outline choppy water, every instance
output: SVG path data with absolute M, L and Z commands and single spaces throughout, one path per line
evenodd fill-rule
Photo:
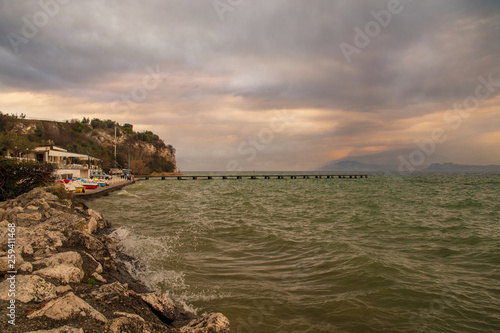
M 143 181 L 103 198 L 91 200 L 89 205 L 105 214 L 114 225 L 126 251 L 138 258 L 144 266 L 144 271 L 135 272 L 139 277 L 185 302 L 198 312 L 222 312 L 229 318 L 233 332 L 500 332 L 500 177 L 421 177 L 400 178 L 374 177 L 366 179 L 251 180 Z

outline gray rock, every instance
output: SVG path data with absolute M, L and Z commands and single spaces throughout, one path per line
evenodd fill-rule
M 114 312 L 114 315 L 119 316 L 135 319 L 139 320 L 140 321 L 145 322 L 145 320 L 141 317 L 139 315 L 123 312 Z
M 104 333 L 165 333 L 174 332 L 178 333 L 179 331 L 175 329 L 170 329 L 164 326 L 162 326 L 153 323 L 147 322 L 141 317 L 137 315 L 128 313 L 120 312 L 115 312 L 115 315 L 122 315 L 119 317 L 109 321 L 106 325 L 104 329 Z
M 102 283 L 107 283 L 107 280 L 98 273 L 96 272 L 95 271 L 92 275 L 92 277 L 93 277 L 98 281 Z
M 97 221 L 98 227 L 98 228 L 103 229 L 109 227 L 109 224 L 105 219 L 103 214 L 95 211 L 91 209 L 88 209 L 87 212 L 88 215 L 92 217 Z
M 143 300 L 145 302 L 156 312 L 162 315 L 167 319 L 172 322 L 176 320 L 178 315 L 178 310 L 175 305 L 173 301 L 164 294 L 159 292 L 154 292 L 156 293 L 138 294 Z
M 32 213 L 19 213 L 18 212 L 17 217 L 19 220 L 23 220 L 40 221 L 42 218 L 42 214 L 39 212 L 36 212 Z
M 64 252 L 53 255 L 53 256 L 43 260 L 39 263 L 41 263 L 48 267 L 50 266 L 54 266 L 61 265 L 61 264 L 74 266 L 80 268 L 82 267 L 83 261 L 81 256 L 78 252 L 72 251 L 67 251 L 69 252 Z
M 55 249 L 62 246 L 66 238 L 62 232 L 58 230 L 51 230 L 51 228 L 57 229 L 57 227 L 51 224 L 47 224 L 39 224 L 32 227 L 25 227 L 17 226 L 16 231 L 16 244 L 18 249 L 22 249 L 23 253 L 30 255 L 34 254 L 36 250 L 43 249 L 43 250 L 48 249 L 55 251 Z
M 28 273 L 32 273 L 33 269 L 33 267 L 31 263 L 29 262 L 23 262 L 25 263 L 21 264 L 18 270 L 20 272 Z
M 61 283 L 65 284 L 72 283 L 76 283 L 81 282 L 84 276 L 84 273 L 82 269 L 74 266 L 70 265 L 61 264 L 56 266 L 51 267 L 47 267 L 36 271 L 33 274 L 56 279 Z
M 95 218 L 91 217 L 87 219 L 85 218 L 81 218 L 78 222 L 68 226 L 68 231 L 78 231 L 88 235 L 92 234 L 96 232 L 98 228 L 98 224 Z
M 56 293 L 59 295 L 63 294 L 69 291 L 73 290 L 71 286 L 67 285 L 60 285 L 62 286 L 57 286 L 56 289 Z
M 59 253 L 35 263 L 38 264 L 42 264 L 48 267 L 35 271 L 34 274 L 46 277 L 54 278 L 64 284 L 67 284 L 73 282 L 80 282 L 84 276 L 84 272 L 82 268 L 83 261 L 79 253 L 72 251 Z
M 0 275 L 6 274 L 7 271 L 18 270 L 24 262 L 24 260 L 19 251 L 16 251 L 15 256 L 15 260 L 14 269 L 10 266 L 13 262 L 9 262 L 9 258 L 8 256 L 2 257 L 0 257 Z
M 16 300 L 26 303 L 33 301 L 36 302 L 40 302 L 56 297 L 56 287 L 51 283 L 36 275 L 16 275 Z M 0 285 L 0 300 L 4 300 L 7 301 L 11 299 L 8 296 L 9 284 L 9 280 L 4 280 Z
M 130 291 L 128 287 L 128 284 L 122 284 L 119 282 L 115 282 L 113 283 L 107 284 L 100 286 L 98 290 L 93 291 L 92 294 L 93 295 L 98 299 L 109 298 L 114 295 L 118 295 L 126 297 L 129 297 L 130 293 Z
M 198 319 L 192 321 L 186 326 L 180 329 L 181 333 L 230 333 L 230 325 L 229 321 L 223 314 L 219 313 L 213 313 L 204 316 Z
M 139 332 L 150 332 L 145 330 L 145 324 L 144 319 L 140 320 L 139 319 L 122 316 L 123 317 L 116 318 L 108 322 L 105 327 L 104 330 L 105 333 Z
M 84 333 L 83 329 L 79 328 L 74 328 L 70 326 L 64 326 L 62 327 L 61 327 L 49 330 L 42 330 L 27 332 L 28 333 Z
M 74 317 L 88 316 L 96 320 L 106 323 L 107 319 L 99 312 L 93 308 L 86 302 L 77 296 L 72 292 L 70 292 L 61 297 L 50 300 L 44 304 L 42 308 L 27 313 L 27 318 L 31 319 L 45 316 L 46 317 L 55 320 L 67 320 Z

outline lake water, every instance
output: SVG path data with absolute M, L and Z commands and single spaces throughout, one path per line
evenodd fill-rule
M 206 312 L 222 312 L 229 318 L 233 332 L 481 332 L 500 332 L 500 176 L 437 176 L 387 177 L 379 176 L 366 179 L 202 180 L 156 180 L 142 181 L 105 197 L 89 200 L 89 206 L 103 213 L 118 230 L 114 234 L 120 238 L 124 251 L 138 258 L 141 269 L 130 268 L 136 277 L 183 301 L 199 314 Z

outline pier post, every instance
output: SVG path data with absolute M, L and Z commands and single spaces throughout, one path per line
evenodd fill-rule
M 181 176 L 177 176 L 177 180 L 182 180 L 182 177 Z
M 163 180 L 165 180 L 165 177 L 163 176 L 160 178 Z
M 222 178 L 223 180 L 227 180 L 227 176 L 223 176 Z

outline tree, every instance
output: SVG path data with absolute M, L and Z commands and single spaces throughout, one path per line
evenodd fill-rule
M 21 153 L 23 153 L 27 150 L 33 150 L 37 145 L 37 143 L 32 141 L 26 136 L 18 136 L 15 130 L 11 130 L 7 132 L 0 132 L 0 150 L 2 150 L 2 155 L 4 155 L 7 150 L 13 151 L 14 155 L 17 156 Z
M 171 153 L 171 154 L 175 155 L 176 151 L 176 150 L 170 143 L 169 145 L 168 143 L 167 148 Z
M 122 129 L 126 132 L 130 134 L 133 134 L 133 125 L 128 123 L 125 123 L 122 127 Z
M 10 159 L 0 159 L 0 201 L 3 201 L 14 198 L 21 194 L 29 192 L 35 187 L 44 186 L 54 182 L 53 172 L 53 168 L 52 164 L 35 162 L 31 161 L 27 162 Z

